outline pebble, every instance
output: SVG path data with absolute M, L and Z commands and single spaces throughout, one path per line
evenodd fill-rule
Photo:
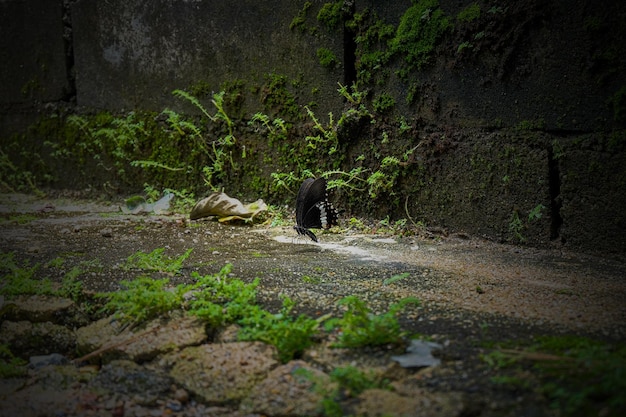
M 174 412 L 179 412 L 183 410 L 183 406 L 182 405 L 179 401 L 175 400 L 174 400 L 167 402 L 167 409 L 168 409 Z
M 101 230 L 100 231 L 100 235 L 103 237 L 112 237 L 113 233 L 111 228 L 105 228 Z
M 58 353 L 53 353 L 48 355 L 33 356 L 29 358 L 29 365 L 31 368 L 38 369 L 50 365 L 64 365 L 68 363 L 68 359 L 64 356 Z
M 185 389 L 179 388 L 174 392 L 174 396 L 175 400 L 182 404 L 186 404 L 189 400 L 189 394 Z

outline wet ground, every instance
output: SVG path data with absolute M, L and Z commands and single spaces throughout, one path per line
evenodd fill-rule
M 109 291 L 118 289 L 120 280 L 133 279 L 137 275 L 120 267 L 132 253 L 164 248 L 167 255 L 176 257 L 193 248 L 180 275 L 169 277 L 173 283 L 190 281 L 192 272 L 215 273 L 226 263 L 233 263 L 233 274 L 245 281 L 260 278 L 259 299 L 268 309 L 279 310 L 282 294 L 288 295 L 297 303 L 294 312 L 317 316 L 338 311 L 337 301 L 349 295 L 355 295 L 366 301 L 373 312 L 384 313 L 390 304 L 404 297 L 417 297 L 421 302 L 420 307 L 407 309 L 400 320 L 404 328 L 424 335 L 445 345 L 442 358 L 446 364 L 433 380 L 438 389 L 488 393 L 486 366 L 479 359 L 481 342 L 529 339 L 539 335 L 577 334 L 623 343 L 626 335 L 626 264 L 619 259 L 568 252 L 562 249 L 539 249 L 498 244 L 465 235 L 398 237 L 343 230 L 338 233 L 318 233 L 319 245 L 296 235 L 291 227 L 263 225 L 225 225 L 212 220 L 189 221 L 185 215 L 121 214 L 119 202 L 99 202 L 62 198 L 41 198 L 23 195 L 3 195 L 0 210 L 1 219 L 0 252 L 14 252 L 19 260 L 29 265 L 41 264 L 38 275 L 58 280 L 73 266 L 81 266 L 83 287 L 90 291 Z M 506 392 L 504 403 L 532 401 L 518 393 Z M 64 259 L 63 268 L 47 268 L 47 264 L 58 258 Z M 469 406 L 466 412 L 483 415 Z M 483 398 L 475 407 L 490 403 Z

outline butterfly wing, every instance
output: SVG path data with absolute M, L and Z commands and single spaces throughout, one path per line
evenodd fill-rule
M 326 183 L 325 178 L 311 179 L 311 178 L 304 181 L 300 188 L 297 198 L 296 205 L 296 224 L 295 228 L 297 233 L 309 236 L 312 240 L 318 242 L 315 234 L 307 229 L 312 228 L 322 228 L 327 229 L 337 224 L 337 212 L 331 203 L 327 200 Z
M 338 214 L 335 208 L 325 197 L 324 200 L 318 202 L 312 207 L 308 211 L 304 217 L 303 222 L 303 227 L 308 228 L 328 229 L 337 224 Z
M 307 178 L 302 184 L 300 188 L 297 196 L 296 205 L 296 223 L 299 227 L 303 225 L 304 217 L 307 212 L 309 207 L 306 207 L 306 201 L 308 192 L 312 185 L 316 181 L 312 178 Z

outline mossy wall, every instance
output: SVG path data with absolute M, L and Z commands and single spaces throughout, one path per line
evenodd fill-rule
M 192 190 L 199 196 L 218 186 L 237 196 L 263 198 L 274 204 L 291 203 L 299 181 L 309 173 L 351 183 L 335 183 L 334 196 L 348 215 L 395 219 L 407 218 L 456 231 L 509 242 L 626 253 L 626 153 L 626 43 L 626 6 L 621 2 L 523 0 L 515 2 L 429 0 L 287 1 L 108 1 L 44 2 L 52 11 L 45 15 L 35 12 L 37 0 L 4 2 L 2 22 L 26 22 L 39 30 L 17 36 L 12 24 L 2 25 L 3 44 L 16 55 L 2 71 L 3 83 L 0 168 L 3 190 L 15 189 L 16 178 L 42 186 L 101 189 L 111 193 L 138 192 L 145 185 Z M 212 99 L 222 90 L 223 109 L 230 119 L 208 119 L 202 111 L 217 115 Z M 200 106 L 171 93 L 180 88 L 198 99 Z M 40 42 L 40 53 L 20 54 L 22 47 Z M 67 123 L 75 113 L 84 118 L 88 126 Z M 174 113 L 194 126 L 175 124 L 170 117 Z M 130 136 L 121 130 L 141 124 Z M 75 176 L 63 175 L 71 165 Z M 41 119 L 26 131 L 25 124 Z

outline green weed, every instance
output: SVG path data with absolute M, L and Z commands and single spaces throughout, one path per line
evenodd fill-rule
M 516 363 L 517 363 L 517 359 L 508 354 L 498 350 L 496 350 L 481 356 L 481 359 L 485 362 L 492 368 L 497 369 L 501 369 L 509 367 Z
M 436 44 L 444 33 L 451 25 L 444 13 L 439 7 L 439 0 L 414 0 L 412 5 L 401 18 L 394 38 L 389 41 L 391 53 L 404 57 L 405 65 L 397 74 L 402 78 L 406 78 L 410 72 L 415 69 L 420 70 L 429 63 Z
M 309 284 L 319 284 L 323 281 L 318 277 L 313 277 L 306 275 L 305 275 L 301 277 L 302 282 Z
M 263 95 L 263 103 L 268 110 L 274 111 L 282 115 L 287 116 L 289 121 L 302 120 L 303 116 L 300 107 L 296 101 L 295 97 L 288 87 L 288 76 L 272 73 L 264 75 L 266 81 L 262 89 Z
M 473 44 L 471 42 L 465 41 L 464 40 L 457 48 L 456 54 L 460 54 L 463 50 L 467 49 L 471 49 L 473 48 Z
M 56 293 L 57 295 L 74 300 L 76 302 L 82 301 L 84 297 L 84 293 L 83 289 L 82 282 L 77 278 L 85 272 L 79 267 L 75 266 L 66 273 L 63 278 L 60 289 Z
M 533 121 L 529 120 L 523 120 L 518 123 L 515 127 L 516 130 L 522 131 L 541 130 L 545 128 L 545 121 L 542 119 L 538 119 Z
M 533 208 L 529 213 L 528 218 L 529 221 L 534 221 L 538 220 L 542 217 L 543 213 L 542 213 L 546 208 L 543 204 L 539 204 Z
M 331 2 L 325 3 L 321 8 L 317 16 L 317 20 L 328 28 L 332 30 L 338 28 L 342 20 L 341 12 L 342 12 L 343 1 L 338 1 L 336 2 Z
M 172 258 L 164 255 L 165 248 L 157 248 L 152 251 L 153 252 L 147 253 L 140 251 L 130 255 L 122 267 L 127 270 L 138 269 L 145 271 L 154 271 L 168 273 L 174 275 L 180 273 L 184 262 L 189 256 L 193 250 L 192 248 L 188 249 L 185 253 L 177 258 Z
M 28 372 L 27 371 L 27 362 L 21 359 L 14 356 L 7 345 L 0 344 L 0 378 L 10 378 L 26 376 Z
M 626 406 L 626 377 L 626 347 L 622 344 L 611 344 L 576 336 L 540 336 L 531 344 L 522 349 L 499 349 L 482 357 L 495 370 L 515 366 L 527 368 L 539 381 L 536 389 L 551 401 L 551 406 L 565 416 L 576 416 L 597 415 L 600 411 L 605 415 L 621 415 Z M 497 383 L 512 382 L 505 377 L 496 377 L 493 381 Z
M 398 302 L 391 305 L 386 313 L 378 315 L 373 314 L 367 306 L 364 301 L 354 296 L 348 296 L 339 301 L 338 305 L 346 309 L 341 318 L 329 320 L 328 325 L 336 327 L 340 329 L 339 341 L 335 344 L 339 347 L 355 348 L 367 346 L 374 346 L 390 344 L 398 344 L 402 342 L 403 334 L 396 316 L 399 312 L 410 304 L 419 305 L 419 300 L 411 297 L 403 299 Z
M 374 110 L 379 113 L 385 113 L 391 110 L 395 105 L 395 99 L 390 94 L 386 93 L 382 93 L 373 100 L 372 105 Z
M 113 312 L 117 315 L 119 319 L 125 322 L 131 322 L 138 324 L 168 313 L 181 307 L 183 300 L 183 294 L 188 291 L 188 286 L 181 285 L 172 290 L 166 288 L 170 281 L 166 278 L 162 279 L 155 279 L 145 276 L 143 276 L 131 281 L 124 280 L 119 283 L 124 288 L 118 291 L 97 294 L 97 298 L 104 298 L 108 299 L 104 307 L 104 311 Z
M 410 276 L 410 273 L 406 272 L 403 273 L 394 275 L 391 277 L 384 280 L 383 283 L 384 285 L 388 285 L 405 279 Z
M 554 139 L 551 144 L 551 146 L 552 158 L 555 160 L 559 160 L 563 159 L 566 155 L 566 151 L 564 149 L 562 144 L 556 139 Z
M 321 133 L 312 137 L 311 135 L 304 137 L 307 142 L 307 146 L 313 149 L 317 149 L 318 146 L 323 145 L 328 150 L 327 152 L 329 156 L 334 154 L 338 149 L 338 139 L 336 127 L 334 121 L 332 112 L 329 113 L 329 121 L 327 126 L 322 125 L 312 110 L 308 106 L 304 106 L 305 109 L 308 115 L 314 123 L 314 128 Z
M 130 112 L 124 117 L 114 117 L 110 115 L 105 115 L 91 119 L 76 115 L 67 116 L 66 122 L 84 134 L 87 140 L 76 143 L 76 152 L 84 156 L 89 156 L 107 169 L 112 169 L 106 166 L 111 162 L 119 177 L 123 178 L 127 176 L 126 168 L 128 164 L 139 151 L 141 143 L 147 140 L 150 136 L 146 128 L 145 122 L 139 119 L 135 112 Z
M 308 10 L 312 5 L 311 1 L 306 1 L 301 9 L 298 13 L 292 20 L 288 29 L 292 30 L 296 29 L 300 31 L 300 32 L 304 32 L 306 28 L 305 21 L 306 23 L 306 15 Z
M 330 49 L 326 48 L 318 48 L 316 53 L 319 61 L 320 65 L 325 68 L 331 69 L 335 68 L 338 63 L 337 57 Z
M 212 115 L 205 106 L 194 96 L 182 90 L 173 90 L 175 96 L 186 100 L 196 107 L 207 118 L 213 122 L 220 122 L 226 125 L 227 130 L 227 134 L 220 138 L 211 142 L 209 147 L 205 146 L 202 142 L 199 143 L 200 147 L 212 161 L 212 164 L 201 168 L 204 175 L 205 183 L 211 188 L 215 190 L 214 179 L 219 179 L 224 175 L 229 165 L 234 169 L 237 168 L 233 159 L 231 148 L 235 145 L 236 141 L 234 133 L 234 124 L 226 112 L 224 106 L 224 101 L 225 91 L 213 94 L 211 102 L 216 110 Z M 189 128 L 194 135 L 194 137 L 198 137 L 199 129 L 189 122 L 188 124 L 183 127 Z
M 0 149 L 0 190 L 4 192 L 10 192 L 14 193 L 20 191 L 29 191 L 41 196 L 45 194 L 37 188 L 37 175 L 31 171 L 22 169 L 15 164 L 7 153 Z
M 30 267 L 27 261 L 19 265 L 14 257 L 14 252 L 0 254 L 0 272 L 2 275 L 2 284 L 0 287 L 0 294 L 10 297 L 14 297 L 20 295 L 51 295 L 69 298 L 77 302 L 81 300 L 83 295 L 82 284 L 78 278 L 83 272 L 79 266 L 74 267 L 64 275 L 61 285 L 55 284 L 48 278 L 38 279 L 34 278 L 34 275 L 39 268 L 39 264 Z M 47 263 L 47 265 L 57 267 L 62 265 L 63 258 L 55 258 Z
M 390 389 L 389 381 L 378 376 L 372 371 L 366 372 L 352 366 L 334 368 L 330 375 L 330 383 L 326 380 L 316 377 L 310 372 L 303 369 L 299 370 L 299 375 L 307 379 L 313 383 L 313 389 L 323 397 L 319 404 L 324 416 L 329 417 L 341 417 L 346 415 L 339 402 L 348 398 L 357 398 L 364 390 L 377 388 L 382 389 Z
M 217 274 L 202 276 L 195 272 L 191 276 L 198 282 L 191 287 L 193 296 L 185 307 L 189 314 L 199 317 L 216 327 L 237 322 L 245 317 L 259 315 L 259 308 L 256 304 L 256 288 L 259 282 L 258 278 L 248 284 L 240 280 L 228 276 L 232 270 L 232 264 L 226 264 Z
M 355 229 L 359 231 L 362 231 L 367 229 L 363 221 L 354 217 L 351 217 L 348 222 L 349 226 L 351 229 Z
M 472 3 L 459 12 L 456 17 L 459 22 L 471 22 L 479 18 L 481 13 L 481 7 L 476 3 Z
M 523 231 L 525 227 L 524 224 L 520 218 L 518 212 L 514 211 L 510 217 L 508 230 L 518 241 L 522 243 L 526 241 L 526 239 L 523 234 Z
M 238 335 L 239 340 L 258 340 L 275 346 L 278 351 L 279 358 L 284 364 L 303 352 L 308 347 L 313 343 L 312 336 L 319 327 L 319 322 L 302 314 L 296 317 L 290 315 L 292 309 L 294 305 L 293 301 L 288 297 L 283 297 L 283 306 L 280 312 L 276 314 L 260 309 L 256 310 L 257 314 L 244 317 L 237 322 L 243 326 Z
M 46 263 L 46 267 L 53 268 L 60 268 L 64 265 L 66 260 L 62 257 L 60 256 L 51 260 Z
M 350 88 L 339 83 L 338 82 L 339 87 L 337 91 L 349 102 L 353 105 L 358 106 L 363 105 L 368 93 L 365 91 L 359 91 L 356 84 L 353 84 Z
M 0 286 L 0 294 L 10 297 L 21 295 L 36 295 L 54 294 L 52 282 L 49 278 L 39 279 L 35 279 L 34 275 L 41 265 L 37 264 L 31 267 L 28 262 L 19 263 L 15 258 L 14 252 L 7 253 L 0 253 L 0 272 L 2 275 L 2 283 Z
M 248 125 L 258 125 L 260 124 L 265 127 L 270 144 L 280 141 L 286 140 L 288 136 L 288 126 L 286 122 L 281 118 L 277 117 L 272 119 L 267 115 L 260 112 L 256 112 L 248 123 Z
M 381 161 L 379 169 L 368 176 L 367 183 L 369 186 L 369 194 L 371 198 L 377 198 L 382 192 L 391 192 L 400 173 L 399 169 L 400 161 L 396 156 L 386 156 Z
M 364 391 L 368 389 L 372 389 L 376 388 L 387 389 L 389 388 L 389 380 L 379 378 L 371 369 L 368 373 L 353 366 L 335 368 L 330 374 L 331 380 L 338 383 L 340 387 L 347 391 L 347 395 L 351 397 L 356 397 Z
M 8 221 L 14 223 L 21 225 L 24 225 L 29 223 L 37 219 L 37 217 L 33 215 L 29 214 L 19 214 L 15 215 L 10 215 Z
M 172 194 L 176 197 L 172 200 L 171 207 L 172 210 L 179 213 L 188 213 L 196 203 L 195 193 L 183 188 L 179 190 L 170 188 L 166 188 L 161 192 L 154 187 L 146 183 L 144 185 L 144 192 L 147 197 L 147 202 L 152 203 L 157 202 L 163 195 Z

